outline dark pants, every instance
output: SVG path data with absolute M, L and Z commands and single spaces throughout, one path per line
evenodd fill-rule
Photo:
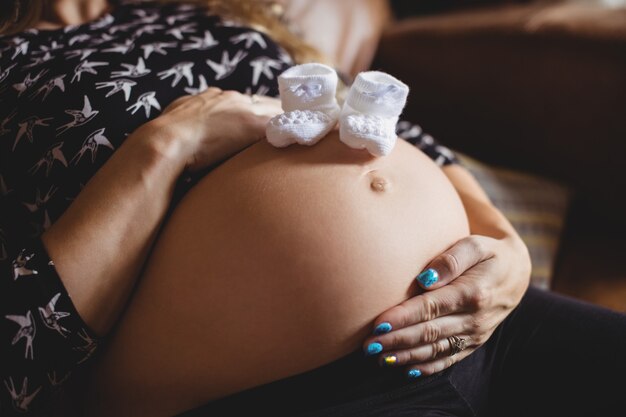
M 464 360 L 439 374 L 408 381 L 402 368 L 380 368 L 374 360 L 357 352 L 318 369 L 230 396 L 182 414 L 177 417 L 216 416 L 250 416 L 255 415 L 308 417 L 355 416 L 491 416 L 495 417 L 536 416 L 584 416 L 595 417 L 626 416 L 626 315 L 550 292 L 530 288 L 520 304 L 499 327 L 487 343 Z

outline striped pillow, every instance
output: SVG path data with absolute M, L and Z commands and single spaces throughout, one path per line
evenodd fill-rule
M 555 261 L 561 238 L 566 216 L 571 200 L 571 191 L 565 186 L 552 180 L 526 173 L 484 163 L 460 152 L 455 152 L 461 164 L 471 172 L 484 189 L 494 204 L 512 224 L 528 247 L 532 262 L 531 284 L 543 289 L 550 289 Z

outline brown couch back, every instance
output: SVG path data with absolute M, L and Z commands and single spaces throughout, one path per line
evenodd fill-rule
M 626 223 L 626 78 L 626 9 L 607 9 L 600 7 L 582 7 L 579 3 L 550 5 L 541 3 L 486 8 L 405 19 L 390 27 L 383 35 L 372 67 L 391 73 L 410 84 L 411 90 L 403 117 L 420 124 L 443 143 L 486 162 L 532 172 L 563 181 L 570 185 L 602 215 Z

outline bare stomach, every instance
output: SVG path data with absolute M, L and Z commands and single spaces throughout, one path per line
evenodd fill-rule
M 241 390 L 316 368 L 359 349 L 377 315 L 416 293 L 414 278 L 432 258 L 469 233 L 467 219 L 460 199 L 440 169 L 420 151 L 400 139 L 392 154 L 378 159 L 343 145 L 334 131 L 313 147 L 292 146 L 279 150 L 263 142 L 253 145 L 209 173 L 180 201 L 156 242 L 129 307 L 94 370 L 87 398 L 87 416 L 169 416 Z

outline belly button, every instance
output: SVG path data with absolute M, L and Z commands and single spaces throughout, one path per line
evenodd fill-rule
M 391 187 L 391 183 L 387 180 L 381 176 L 375 175 L 371 181 L 370 185 L 371 189 L 378 192 L 382 192 L 389 191 Z

